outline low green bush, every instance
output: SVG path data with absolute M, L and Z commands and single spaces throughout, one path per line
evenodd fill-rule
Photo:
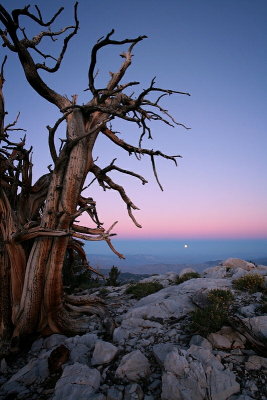
M 214 289 L 209 291 L 207 298 L 208 302 L 207 306 L 202 309 L 197 309 L 191 312 L 191 317 L 192 321 L 190 327 L 193 332 L 196 332 L 204 337 L 209 335 L 210 333 L 215 332 L 219 330 L 228 323 L 229 312 L 229 308 L 234 298 L 232 293 L 228 290 L 218 289 Z
M 200 274 L 196 272 L 190 272 L 186 273 L 180 277 L 177 277 L 176 282 L 176 284 L 179 284 L 191 279 L 198 278 L 200 278 Z
M 208 301 L 212 304 L 217 304 L 217 303 L 221 306 L 229 306 L 230 304 L 234 299 L 234 297 L 231 291 L 230 290 L 220 289 L 213 289 L 209 291 L 208 296 Z
M 134 298 L 139 299 L 154 293 L 162 289 L 163 287 L 160 283 L 156 282 L 140 282 L 135 284 L 131 284 L 126 290 L 126 294 L 132 294 Z
M 99 290 L 99 293 L 101 296 L 105 296 L 110 292 L 104 287 Z
M 249 293 L 253 293 L 264 290 L 264 281 L 265 283 L 264 277 L 258 274 L 248 274 L 246 275 L 241 277 L 233 281 L 233 287 L 240 290 L 244 291 L 248 291 Z

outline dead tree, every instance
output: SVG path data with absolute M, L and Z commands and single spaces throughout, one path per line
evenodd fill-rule
M 127 195 L 123 187 L 110 178 L 109 172 L 114 170 L 136 177 L 144 184 L 148 181 L 138 174 L 118 167 L 114 160 L 105 168 L 100 168 L 93 159 L 93 149 L 99 135 L 104 135 L 115 145 L 134 155 L 140 160 L 142 156 L 150 157 L 153 171 L 159 184 L 155 163 L 156 156 L 175 162 L 178 155 L 170 155 L 142 147 L 142 140 L 145 135 L 151 136 L 149 121 L 160 121 L 171 126 L 180 125 L 161 105 L 160 101 L 163 96 L 174 94 L 190 95 L 182 92 L 156 87 L 154 78 L 149 87 L 138 94 L 127 95 L 124 90 L 139 84 L 135 81 L 122 83 L 126 71 L 131 64 L 133 47 L 146 37 L 142 36 L 131 39 L 117 40 L 113 39 L 113 30 L 95 44 L 91 52 L 91 57 L 88 73 L 88 85 L 87 92 L 91 97 L 87 103 L 82 105 L 77 104 L 75 96 L 70 100 L 47 85 L 39 72 L 55 73 L 60 67 L 70 41 L 78 32 L 77 2 L 74 7 L 74 24 L 55 32 L 50 27 L 64 9 L 59 9 L 49 21 L 45 22 L 38 6 L 33 13 L 29 6 L 9 12 L 0 4 L 1 37 L 3 42 L 3 47 L 16 54 L 29 84 L 39 95 L 56 106 L 61 114 L 53 127 L 48 127 L 48 137 L 49 149 L 53 162 L 53 167 L 33 184 L 32 179 L 31 149 L 25 149 L 25 137 L 21 140 L 10 140 L 11 130 L 17 130 L 16 121 L 5 126 L 4 121 L 5 113 L 2 89 L 4 80 L 4 62 L 1 71 L 1 121 L 0 178 L 1 182 L 0 195 L 0 253 L 1 269 L 0 274 L 1 294 L 0 304 L 1 336 L 19 337 L 34 332 L 47 333 L 51 332 L 78 333 L 87 331 L 86 313 L 95 312 L 102 313 L 103 309 L 90 298 L 64 297 L 62 281 L 62 269 L 65 256 L 77 253 L 85 261 L 85 254 L 81 244 L 82 240 L 104 240 L 119 257 L 124 257 L 115 250 L 110 240 L 112 227 L 106 231 L 99 221 L 94 200 L 81 195 L 88 173 L 104 188 L 116 190 L 127 207 L 128 214 L 135 224 L 140 227 L 133 214 L 133 210 L 138 209 Z M 105 88 L 97 88 L 95 82 L 95 72 L 98 52 L 103 48 L 112 45 L 116 47 L 126 45 L 128 49 L 121 54 L 123 60 L 119 70 L 112 74 Z M 137 125 L 140 135 L 139 146 L 134 146 L 120 139 L 109 125 L 110 121 L 121 119 Z M 56 58 L 41 51 L 40 46 L 47 37 L 53 40 L 62 35 L 64 36 L 61 52 Z M 43 29 L 38 35 L 29 38 L 21 23 L 22 17 L 33 21 Z M 55 134 L 60 124 L 66 122 L 66 136 L 58 152 L 55 143 Z M 74 221 L 83 213 L 87 213 L 92 221 L 93 227 L 80 226 Z M 35 62 L 32 55 L 35 52 L 44 59 L 43 63 Z M 152 93 L 158 94 L 155 101 L 149 97 Z M 78 311 L 84 314 L 77 320 Z M 51 67 L 47 61 L 54 63 Z

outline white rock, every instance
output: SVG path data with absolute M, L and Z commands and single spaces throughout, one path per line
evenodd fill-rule
M 86 345 L 89 349 L 92 349 L 98 339 L 97 335 L 96 334 L 88 333 L 86 334 L 81 336 L 77 335 L 66 339 L 65 342 L 66 345 L 71 344 L 75 345 L 80 344 Z
M 209 349 L 204 349 L 195 345 L 191 345 L 190 349 L 186 352 L 179 354 L 179 350 L 174 350 L 167 355 L 164 363 L 165 371 L 162 377 L 162 400 L 203 400 L 208 398 L 211 400 L 226 400 L 233 394 L 239 392 L 240 388 L 239 384 L 235 381 L 235 376 L 230 370 L 224 370 L 223 366 L 217 358 L 213 355 Z
M 100 341 L 97 341 L 95 346 L 91 361 L 92 366 L 106 364 L 110 363 L 115 357 L 116 356 L 118 352 L 118 348 L 112 344 L 108 342 L 102 341 L 98 340 Z
M 168 272 L 164 275 L 166 275 L 168 280 L 173 282 L 176 281 L 178 274 L 175 272 Z
M 189 364 L 184 355 L 176 348 L 175 347 L 172 351 L 167 354 L 164 362 L 164 366 L 165 370 L 172 373 L 178 377 L 183 377 L 187 375 L 189 371 Z
M 0 389 L 0 398 L 6 400 L 4 399 L 13 398 L 17 398 L 19 397 L 14 395 L 18 395 L 22 396 L 27 394 L 28 396 L 30 393 L 29 389 L 28 389 L 20 383 L 16 381 L 13 381 L 9 380 L 8 382 L 3 385 Z M 7 395 L 12 395 L 10 396 L 5 396 Z
M 72 400 L 77 399 L 82 400 L 86 400 L 90 399 L 89 395 L 94 394 L 98 389 L 100 385 L 100 380 L 101 376 L 99 371 L 96 369 L 92 369 L 85 365 L 79 363 L 75 363 L 72 365 L 66 366 L 61 377 L 58 381 L 56 385 L 54 394 L 51 400 Z
M 49 375 L 48 364 L 48 360 L 46 359 L 31 359 L 29 363 L 27 364 L 16 373 L 10 379 L 4 386 L 5 388 L 10 382 L 14 382 L 16 381 L 23 384 L 23 385 L 27 386 L 35 384 L 39 384 L 43 382 Z
M 160 283 L 163 287 L 167 287 L 168 286 L 172 283 L 175 282 L 178 276 L 178 274 L 174 272 L 168 272 L 165 274 L 160 274 L 151 276 L 140 281 L 141 283 L 156 282 Z
M 125 386 L 125 390 L 123 400 L 143 400 L 144 396 L 143 390 L 142 389 L 140 385 L 136 383 Z
M 147 329 L 151 328 L 155 328 L 158 330 L 160 330 L 162 328 L 162 324 L 159 323 L 154 321 L 145 320 L 141 318 L 131 318 L 131 317 L 123 320 L 121 325 L 122 327 L 130 330 L 131 332 L 134 327 L 134 329 L 138 328 L 147 330 Z
M 240 387 L 239 383 L 235 379 L 234 373 L 227 369 L 223 371 L 211 367 L 211 368 L 206 370 L 207 379 L 209 396 L 210 400 L 224 400 L 228 399 L 231 395 L 240 391 Z
M 217 334 L 221 335 L 227 339 L 231 342 L 231 348 L 233 349 L 237 349 L 237 348 L 241 349 L 245 348 L 246 339 L 245 336 L 234 330 L 229 326 L 224 326 L 215 334 Z
M 267 338 L 267 316 L 257 316 L 255 317 L 242 319 L 242 321 L 253 333 L 262 338 Z
M 212 346 L 210 342 L 205 338 L 199 335 L 195 335 L 193 336 L 192 336 L 189 344 L 191 345 L 195 345 L 209 350 L 212 350 Z
M 129 310 L 123 319 L 134 318 L 151 319 L 158 318 L 164 320 L 169 319 L 172 317 L 179 319 L 185 316 L 190 312 L 195 309 L 195 305 L 191 302 L 191 297 L 197 290 L 204 289 L 209 290 L 219 288 L 228 288 L 231 284 L 229 280 L 223 279 L 219 279 L 200 278 L 189 280 L 179 285 L 168 287 L 139 300 L 133 308 Z
M 203 275 L 208 278 L 216 279 L 220 278 L 224 278 L 227 276 L 228 272 L 227 273 L 227 268 L 223 266 L 214 266 L 216 267 L 211 267 L 206 269 L 203 271 Z
M 261 271 L 256 266 L 255 269 L 251 270 L 245 270 L 241 268 L 234 269 L 234 274 L 232 276 L 232 280 L 238 279 L 244 276 L 253 274 L 258 275 L 264 275 L 265 273 L 265 271 Z
M 231 349 L 232 342 L 226 337 L 217 333 L 210 333 L 207 338 L 214 348 L 219 349 Z
M 267 369 L 267 358 L 265 358 L 255 355 L 253 355 L 249 357 L 247 362 L 245 364 L 245 369 L 248 370 L 260 370 L 263 366 L 263 368 Z
M 42 348 L 44 340 L 43 338 L 38 338 L 40 339 L 35 340 L 32 345 L 31 348 L 30 353 L 35 355 L 36 354 L 40 352 Z
M 260 305 L 258 304 L 249 304 L 251 305 L 244 306 L 239 309 L 239 312 L 245 317 L 252 317 L 256 314 L 255 313 L 256 308 Z
M 223 267 L 224 266 L 230 268 L 240 268 L 249 271 L 255 269 L 256 267 L 254 264 L 238 258 L 229 258 L 222 262 Z
M 130 335 L 130 331 L 126 329 L 121 327 L 118 327 L 114 329 L 113 334 L 113 341 L 116 343 L 124 343 L 125 340 L 128 339 L 129 335 Z
M 194 361 L 190 363 L 190 368 L 186 376 L 178 378 L 176 375 L 171 372 L 167 371 L 163 373 L 162 378 L 162 387 L 161 400 L 204 400 L 206 392 L 207 386 L 205 373 L 203 368 L 201 364 Z
M 58 346 L 64 343 L 67 338 L 65 335 L 58 334 L 54 334 L 43 340 L 43 345 L 41 346 L 45 349 L 49 349 L 48 350 L 53 348 L 54 347 Z
M 68 347 L 70 350 L 70 356 L 69 358 L 71 363 L 79 362 L 79 363 L 83 364 L 87 364 L 89 360 L 89 348 L 85 345 L 81 343 L 75 344 L 70 345 L 70 342 Z
M 152 349 L 153 354 L 158 362 L 159 362 L 159 364 L 163 365 L 167 355 L 173 350 L 177 347 L 174 344 L 170 343 L 160 343 L 155 345 L 154 345 Z
M 193 358 L 197 360 L 206 368 L 211 366 L 219 370 L 223 370 L 224 368 L 220 361 L 215 357 L 209 349 L 205 349 L 195 345 L 191 345 L 187 352 L 189 355 L 193 356 Z
M 115 387 L 112 387 L 108 389 L 107 394 L 107 400 L 122 400 L 123 398 L 123 393 Z
M 179 273 L 179 277 L 181 277 L 186 274 L 191 273 L 196 273 L 196 271 L 192 268 L 189 267 L 187 268 L 182 269 Z
M 148 360 L 141 352 L 140 350 L 135 350 L 125 355 L 122 359 L 116 371 L 116 376 L 120 378 L 126 378 L 130 381 L 135 382 L 150 375 L 150 368 Z
M 113 340 L 115 343 L 119 343 L 129 338 L 129 336 L 135 332 L 135 333 L 139 333 L 143 330 L 145 329 L 146 331 L 150 328 L 156 328 L 158 332 L 159 331 L 161 330 L 162 326 L 163 325 L 159 323 L 154 321 L 145 320 L 141 318 L 130 317 L 122 320 L 121 326 L 115 329 L 113 333 Z
M 233 394 L 239 392 L 240 386 L 236 380 L 234 373 L 229 370 L 224 370 L 223 366 L 220 362 L 209 350 L 200 348 L 193 345 L 189 348 L 188 353 L 193 356 L 196 360 L 200 362 L 204 368 L 207 379 L 208 391 L 211 400 L 225 400 Z M 190 366 L 191 369 L 191 363 Z

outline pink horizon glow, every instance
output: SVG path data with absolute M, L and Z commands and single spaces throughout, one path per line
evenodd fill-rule
M 143 238 L 196 238 L 208 238 L 206 239 L 215 238 L 228 239 L 249 238 L 262 239 L 267 238 L 266 221 L 254 221 L 242 220 L 242 217 L 238 222 L 237 220 L 229 221 L 218 218 L 218 220 L 208 220 L 204 218 L 197 221 L 180 220 L 179 223 L 167 224 L 164 225 L 164 221 L 143 219 L 143 222 L 140 218 L 138 222 L 141 222 L 142 228 L 135 227 L 132 222 L 125 217 L 119 216 L 118 221 L 112 232 L 116 233 L 118 238 L 136 238 L 134 239 Z M 80 224 L 87 224 L 87 219 L 81 217 Z M 107 230 L 111 224 L 105 223 L 104 226 Z M 107 219 L 111 221 L 111 217 L 109 215 Z

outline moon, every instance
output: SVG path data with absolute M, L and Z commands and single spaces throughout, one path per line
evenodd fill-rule
M 188 248 L 188 245 L 186 244 L 184 244 L 184 248 Z

